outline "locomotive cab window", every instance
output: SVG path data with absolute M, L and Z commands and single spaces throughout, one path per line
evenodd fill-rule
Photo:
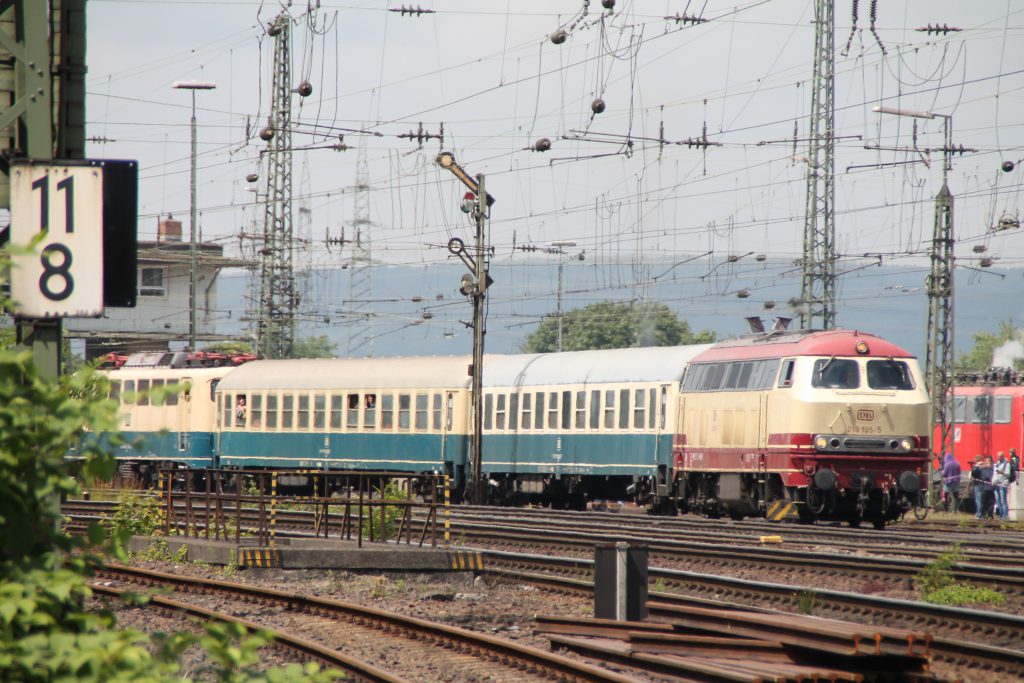
M 893 360 L 868 360 L 867 365 L 867 374 L 868 386 L 873 389 L 904 390 L 912 390 L 914 386 L 907 363 Z
M 815 363 L 812 375 L 812 386 L 816 388 L 851 389 L 859 388 L 859 375 L 857 361 L 849 359 L 839 359 L 834 357 L 827 359 L 819 359 Z
M 795 359 L 788 359 L 783 361 L 781 370 L 777 386 L 780 388 L 787 388 L 793 386 L 793 376 L 795 365 Z

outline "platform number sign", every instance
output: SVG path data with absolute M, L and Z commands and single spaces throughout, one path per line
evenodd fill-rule
M 16 247 L 12 256 L 11 294 L 18 315 L 33 318 L 51 318 L 69 316 L 93 317 L 103 313 L 103 172 L 101 167 L 85 165 L 55 165 L 32 163 L 13 166 L 11 172 L 11 244 Z

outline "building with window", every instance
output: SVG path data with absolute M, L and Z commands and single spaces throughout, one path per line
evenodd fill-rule
M 189 295 L 190 285 L 190 244 L 182 239 L 181 222 L 172 218 L 160 219 L 157 241 L 139 241 L 137 256 L 137 280 L 138 292 L 136 308 L 107 308 L 101 318 L 65 318 L 65 336 L 72 339 L 84 339 L 87 359 L 113 352 L 129 352 L 167 350 L 173 345 L 178 349 L 188 342 L 190 315 Z M 222 244 L 199 242 L 197 248 L 196 319 L 197 341 L 207 342 L 234 339 L 216 333 L 216 320 L 230 316 L 237 319 L 243 312 L 219 310 L 217 303 L 217 280 L 222 269 L 252 267 L 250 262 L 224 256 Z

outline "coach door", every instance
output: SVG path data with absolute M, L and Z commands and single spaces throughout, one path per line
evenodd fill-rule
M 187 454 L 190 446 L 191 419 L 192 413 L 192 394 L 195 388 L 191 377 L 183 377 L 180 381 L 186 388 L 182 391 L 177 407 L 177 418 L 176 423 L 178 428 L 177 437 L 177 449 L 179 453 Z

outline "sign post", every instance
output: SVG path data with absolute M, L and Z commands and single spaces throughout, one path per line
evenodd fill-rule
M 21 162 L 11 166 L 11 233 L 12 259 L 11 294 L 18 317 L 49 319 L 67 317 L 95 317 L 102 314 L 104 301 L 103 272 L 103 169 L 97 165 L 44 162 Z

